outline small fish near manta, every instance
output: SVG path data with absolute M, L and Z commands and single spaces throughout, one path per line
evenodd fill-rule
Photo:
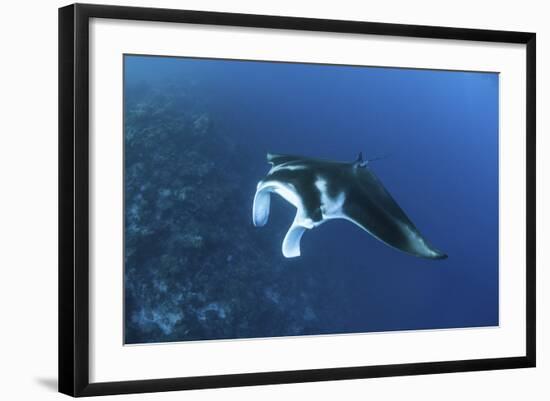
M 283 241 L 282 252 L 286 258 L 300 257 L 300 241 L 305 230 L 314 228 L 331 219 L 345 219 L 355 224 L 379 240 L 392 247 L 415 256 L 431 259 L 445 259 L 447 255 L 436 249 L 426 240 L 385 188 L 380 181 L 367 166 L 368 161 L 364 161 L 361 152 L 354 162 L 340 162 L 287 155 L 272 154 L 268 153 L 267 160 L 272 166 L 266 177 L 258 183 L 253 205 L 253 224 L 258 227 L 266 225 L 269 215 L 271 193 L 276 193 L 297 208 L 296 216 Z

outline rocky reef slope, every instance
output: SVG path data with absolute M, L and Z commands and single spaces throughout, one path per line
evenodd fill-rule
M 125 343 L 138 343 L 233 338 L 265 337 L 317 333 L 318 320 L 311 289 L 315 282 L 310 270 L 292 268 L 280 253 L 280 243 L 289 222 L 273 222 L 260 232 L 251 225 L 251 203 L 257 181 L 266 171 L 254 171 L 246 162 L 249 150 L 235 141 L 235 135 L 224 126 L 224 119 L 201 93 L 200 84 L 190 83 L 185 85 L 165 84 L 152 87 L 145 84 L 127 86 L 125 90 L 125 263 L 124 274 L 125 296 Z

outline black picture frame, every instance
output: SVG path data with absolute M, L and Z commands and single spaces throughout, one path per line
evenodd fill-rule
M 534 33 L 424 26 L 227 13 L 79 4 L 59 8 L 59 391 L 72 396 L 85 396 L 241 386 L 410 375 L 534 367 L 536 362 L 535 263 L 536 207 L 535 203 L 536 59 L 536 37 Z M 526 351 L 525 356 L 515 357 L 388 365 L 271 372 L 94 383 L 89 382 L 89 265 L 89 144 L 88 139 L 89 111 L 89 22 L 91 18 L 150 21 L 329 32 L 526 44 L 526 185 L 526 235 Z

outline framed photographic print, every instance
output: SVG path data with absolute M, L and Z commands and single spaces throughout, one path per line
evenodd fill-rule
M 59 391 L 74 396 L 81 396 L 530 367 L 535 366 L 535 34 L 531 33 L 271 16 L 77 4 L 59 9 Z

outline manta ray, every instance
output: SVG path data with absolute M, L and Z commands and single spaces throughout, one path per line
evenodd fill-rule
M 368 166 L 369 160 L 364 160 L 361 152 L 353 162 L 340 162 L 288 155 L 267 153 L 267 160 L 272 166 L 266 177 L 258 183 L 253 204 L 253 224 L 258 227 L 264 226 L 268 220 L 270 209 L 270 193 L 277 194 L 297 208 L 296 215 L 283 241 L 282 252 L 287 259 L 300 256 L 300 241 L 305 231 L 312 229 L 332 219 L 343 219 L 351 222 L 382 242 L 396 249 L 418 257 L 433 259 L 445 259 L 447 255 L 433 247 L 423 236 Z

